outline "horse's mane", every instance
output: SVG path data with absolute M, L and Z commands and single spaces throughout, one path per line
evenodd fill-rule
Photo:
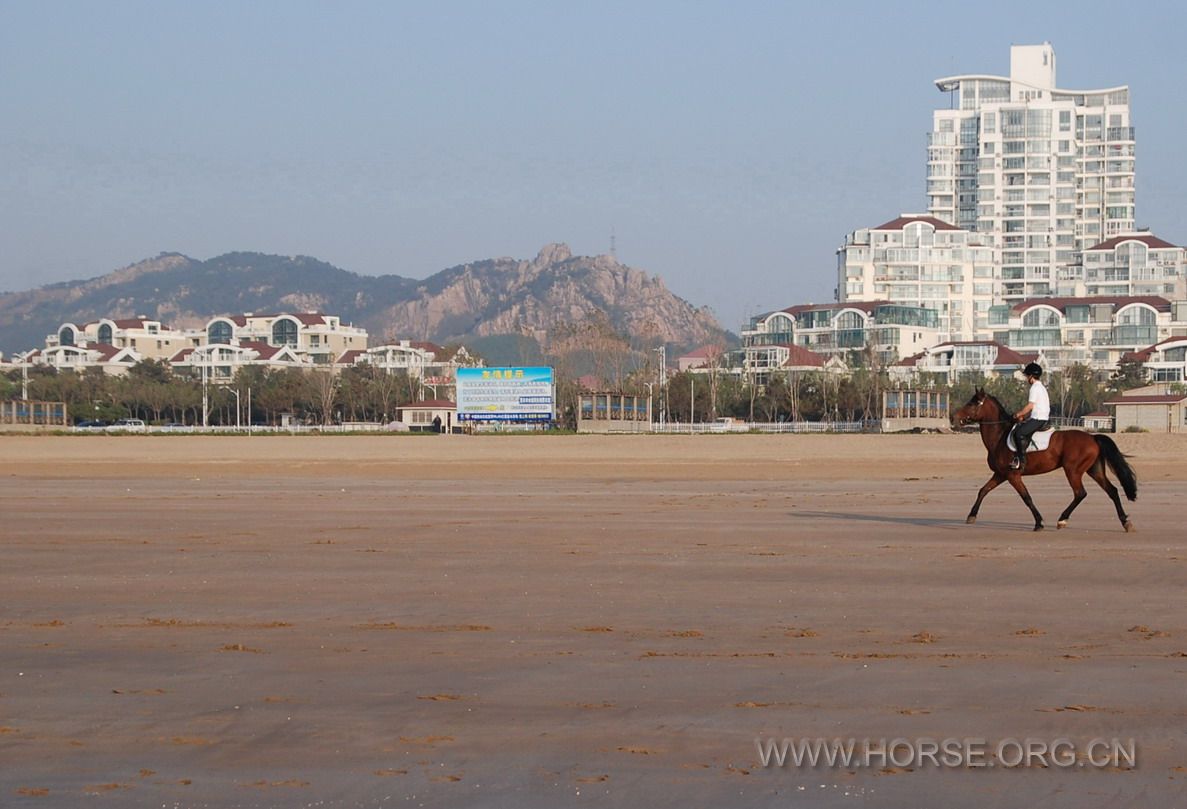
M 999 410 L 1004 415 L 1010 414 L 1009 412 L 1002 402 L 993 395 L 985 391 L 983 391 L 987 399 L 995 403 Z

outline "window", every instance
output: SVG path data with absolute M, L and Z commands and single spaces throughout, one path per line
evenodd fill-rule
M 218 344 L 229 345 L 231 341 L 233 332 L 231 324 L 225 321 L 216 321 L 208 327 L 208 343 L 213 344 Z
M 1060 326 L 1060 317 L 1058 313 L 1051 309 L 1044 307 L 1036 307 L 1027 312 L 1024 316 L 1022 324 L 1024 328 L 1051 328 Z
M 111 325 L 107 324 L 101 324 L 98 330 L 98 337 L 97 342 L 104 345 L 112 345 L 113 339 L 113 331 Z
M 74 346 L 76 339 L 74 330 L 72 327 L 66 326 L 61 329 L 59 333 L 59 345 L 64 346 Z
M 296 347 L 298 343 L 298 328 L 296 322 L 289 318 L 280 318 L 273 324 L 272 333 L 272 345 L 279 346 L 287 345 Z
M 1140 305 L 1131 305 L 1121 310 L 1117 317 L 1117 323 L 1120 325 L 1144 325 L 1142 326 L 1154 325 L 1156 318 L 1155 312 L 1148 307 Z

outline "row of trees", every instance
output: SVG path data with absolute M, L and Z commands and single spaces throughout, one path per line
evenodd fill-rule
M 1011 377 L 991 377 L 981 374 L 968 374 L 950 384 L 944 375 L 925 375 L 913 382 L 892 381 L 885 369 L 858 366 L 845 374 L 825 372 L 771 372 L 763 385 L 732 375 L 710 371 L 698 373 L 684 372 L 669 376 L 662 393 L 652 385 L 655 412 L 666 406 L 668 421 L 709 421 L 726 416 L 751 421 L 858 421 L 879 418 L 883 391 L 896 388 L 921 388 L 947 392 L 953 408 L 969 400 L 977 387 L 983 387 L 1014 411 L 1020 409 L 1026 402 L 1026 385 Z M 1077 364 L 1044 379 L 1052 401 L 1053 415 L 1073 419 L 1101 409 L 1103 401 L 1118 392 L 1146 383 L 1139 363 L 1135 369 L 1125 364 L 1107 380 L 1101 381 L 1090 367 Z M 647 383 L 654 379 L 638 374 L 624 384 L 625 392 L 648 396 Z
M 404 372 L 388 373 L 369 366 L 348 367 L 337 375 L 325 370 L 241 368 L 229 385 L 211 384 L 206 385 L 207 420 L 211 425 L 276 424 L 286 412 L 307 423 L 326 424 L 345 421 L 387 421 L 394 418 L 397 406 L 422 398 L 420 381 Z M 89 368 L 80 374 L 39 367 L 29 369 L 28 392 L 31 400 L 65 401 L 74 420 L 95 419 L 110 421 L 126 417 L 141 418 L 148 422 L 202 424 L 203 386 L 199 379 L 174 374 L 167 363 L 147 359 L 133 366 L 125 377 L 108 376 L 99 368 Z M 0 398 L 16 398 L 21 392 L 20 372 L 0 376 Z
M 856 421 L 879 417 L 882 391 L 895 387 L 921 387 L 949 392 L 953 407 L 965 401 L 982 385 L 1014 410 L 1025 402 L 1025 386 L 1014 379 L 967 376 L 950 385 L 943 377 L 925 378 L 909 385 L 892 383 L 884 367 L 863 366 L 860 355 L 851 359 L 857 367 L 847 373 L 771 371 L 762 384 L 712 368 L 704 373 L 683 372 L 671 376 L 660 387 L 656 369 L 647 355 L 619 342 L 620 352 L 609 352 L 618 384 L 607 382 L 609 389 L 653 397 L 655 413 L 665 408 L 668 421 L 711 421 L 724 415 L 750 421 Z M 241 368 L 229 385 L 209 384 L 206 390 L 207 419 L 211 425 L 276 424 L 286 412 L 307 423 L 386 422 L 394 418 L 397 407 L 424 398 L 420 380 L 401 371 L 392 374 L 364 364 L 333 374 L 328 370 Z M 125 377 L 112 377 L 93 367 L 80 374 L 36 367 L 29 370 L 29 398 L 65 402 L 76 420 L 136 417 L 152 422 L 202 423 L 203 387 L 199 379 L 174 374 L 168 363 L 148 360 L 136 364 Z M 1089 367 L 1076 364 L 1046 380 L 1056 416 L 1077 417 L 1099 409 L 1108 395 L 1145 383 L 1140 364 L 1125 363 L 1103 384 Z M 551 355 L 557 382 L 557 414 L 562 426 L 574 427 L 581 386 L 570 369 L 574 353 L 591 349 L 591 333 L 573 338 L 571 351 Z M 20 395 L 19 371 L 0 376 L 0 398 L 13 398 Z

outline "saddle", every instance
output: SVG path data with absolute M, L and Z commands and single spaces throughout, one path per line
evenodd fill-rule
M 1028 446 L 1027 453 L 1042 451 L 1047 449 L 1051 438 L 1055 431 L 1054 427 L 1049 429 L 1036 432 L 1032 435 L 1030 445 Z M 1011 430 L 1007 439 L 1007 446 L 1010 451 L 1016 452 L 1017 448 L 1014 439 L 1014 431 Z

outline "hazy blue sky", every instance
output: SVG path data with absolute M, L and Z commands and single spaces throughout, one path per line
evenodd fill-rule
M 1138 222 L 1177 244 L 1187 242 L 1185 13 L 1177 3 L 996 3 L 398 2 L 0 2 L 0 290 L 97 275 L 166 250 L 204 259 L 233 249 L 312 255 L 358 273 L 422 276 L 465 261 L 498 256 L 530 257 L 547 241 L 565 241 L 579 254 L 607 253 L 613 228 L 621 261 L 663 276 L 671 289 L 697 304 L 710 304 L 729 328 L 754 311 L 832 298 L 836 248 L 849 231 L 924 208 L 925 138 L 934 108 L 948 104 L 932 80 L 963 71 L 1008 74 L 1009 45 L 1051 41 L 1057 50 L 1060 86 L 1073 89 L 1129 84 L 1138 142 Z

